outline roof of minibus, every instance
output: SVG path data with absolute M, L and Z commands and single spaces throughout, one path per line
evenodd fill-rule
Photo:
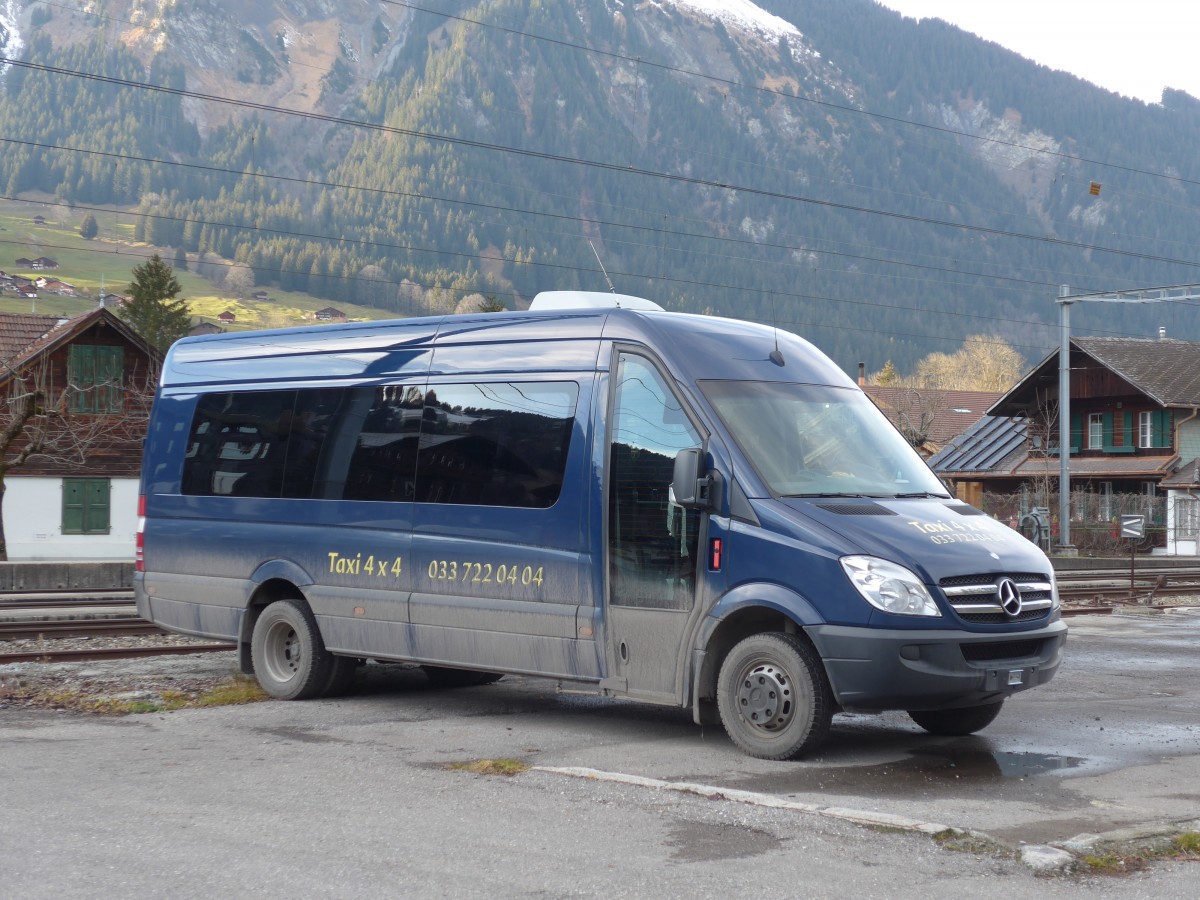
M 788 332 L 745 321 L 681 313 L 616 309 L 588 309 L 497 313 L 390 320 L 199 336 L 182 339 L 170 349 L 163 368 L 163 386 L 397 376 L 475 371 L 470 360 L 477 358 L 479 373 L 593 370 L 596 362 L 593 345 L 602 339 L 644 345 L 663 358 L 676 377 L 690 381 L 706 379 L 762 380 L 854 386 L 853 380 L 808 341 Z M 521 352 L 471 354 L 469 347 L 519 347 Z

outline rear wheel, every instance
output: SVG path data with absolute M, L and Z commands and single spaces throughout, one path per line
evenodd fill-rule
M 333 657 L 326 651 L 314 618 L 301 600 L 283 599 L 270 604 L 260 615 L 253 629 L 251 652 L 256 675 L 263 689 L 274 698 L 287 700 L 306 699 L 324 694 L 330 683 Z
M 485 685 L 494 683 L 504 676 L 500 673 L 427 665 L 421 667 L 429 679 L 435 686 L 451 688 Z
M 1003 700 L 972 707 L 952 709 L 919 711 L 907 711 L 910 718 L 919 726 L 929 733 L 940 736 L 963 736 L 972 734 L 986 727 L 997 717 L 1003 706 Z
M 827 678 L 819 658 L 808 644 L 790 634 L 770 632 L 750 636 L 735 645 L 723 661 L 718 678 L 718 705 L 723 725 L 733 743 L 750 756 L 773 760 L 793 759 L 813 750 L 825 740 L 831 720 L 833 705 Z

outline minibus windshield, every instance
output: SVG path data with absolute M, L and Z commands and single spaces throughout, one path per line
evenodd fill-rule
M 829 386 L 747 381 L 703 381 L 700 386 L 736 442 L 774 495 L 786 497 L 948 497 L 947 491 L 912 448 L 872 402 L 860 391 Z

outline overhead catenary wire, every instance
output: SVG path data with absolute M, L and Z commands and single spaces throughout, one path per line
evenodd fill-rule
M 657 235 L 667 235 L 791 252 L 838 256 L 860 261 L 975 277 L 1027 285 L 1031 288 L 1055 288 L 1063 282 L 1078 283 L 1083 276 L 1073 273 L 1055 273 L 1054 280 L 1042 281 L 984 272 L 974 272 L 961 266 L 950 268 L 811 246 L 784 244 L 645 225 L 484 203 L 477 201 L 309 178 L 252 170 L 237 170 L 197 163 L 51 144 L 0 136 L 0 142 L 44 150 L 60 151 L 141 163 L 176 167 L 240 178 L 275 180 L 304 187 L 337 190 L 348 190 L 399 198 L 406 198 L 499 212 L 512 213 L 575 223 L 648 232 Z M 992 263 L 965 260 L 967 265 L 997 265 Z M 959 259 L 923 254 L 928 259 Z M 638 213 L 650 215 L 650 211 L 634 209 Z
M 52 66 L 0 56 L 0 64 L 9 64 L 26 69 L 173 95 L 349 127 L 534 159 L 664 180 L 676 183 L 810 205 L 825 208 L 959 230 L 995 237 L 1003 237 L 1200 269 L 1200 261 L 1175 258 L 1038 234 L 947 220 L 890 210 L 885 210 L 757 187 L 644 168 L 626 164 L 572 157 L 550 152 L 514 147 L 466 138 L 357 120 L 328 114 L 297 110 L 251 101 Z

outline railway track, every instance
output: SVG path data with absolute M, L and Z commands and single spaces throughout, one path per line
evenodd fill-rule
M 229 643 L 193 644 L 159 644 L 115 647 L 55 648 L 55 641 L 84 638 L 149 637 L 168 633 L 136 615 L 132 592 L 125 590 L 88 592 L 74 597 L 58 593 L 0 593 L 0 612 L 20 610 L 31 617 L 19 622 L 0 622 L 0 642 L 36 640 L 41 646 L 27 646 L 0 653 L 0 664 L 24 662 L 87 661 L 229 651 L 237 648 Z M 1193 565 L 1162 566 L 1135 572 L 1131 589 L 1129 569 L 1113 568 L 1057 571 L 1056 576 L 1065 616 L 1106 613 L 1125 607 L 1172 606 L 1172 601 L 1200 597 L 1200 568 Z M 88 618 L 101 608 L 110 613 L 104 618 Z M 79 617 L 62 614 L 67 609 L 77 612 Z M 113 609 L 129 614 L 111 616 Z M 52 614 L 36 619 L 42 610 Z
M 136 617 L 131 618 L 96 620 L 55 619 L 24 622 L 0 623 L 0 642 L 33 638 L 39 638 L 47 640 L 86 637 L 117 637 L 141 635 L 162 635 L 167 633 L 156 625 Z
M 1092 606 L 1103 605 L 1170 605 L 1174 600 L 1177 604 L 1200 596 L 1200 571 L 1194 565 L 1145 569 L 1135 573 L 1131 580 L 1129 569 L 1109 569 L 1062 571 L 1056 573 L 1060 596 L 1064 604 Z
M 113 648 L 96 648 L 63 650 L 45 649 L 8 653 L 0 653 L 0 665 L 12 663 L 31 662 L 49 663 L 58 662 L 74 662 L 125 659 L 167 655 L 185 655 L 199 653 L 220 652 L 236 650 L 236 646 L 232 644 L 197 644 L 193 645 L 161 645 Z
M 103 640 L 113 638 L 166 636 L 168 632 L 139 617 L 130 591 L 90 591 L 80 596 L 66 596 L 60 593 L 22 594 L 0 594 L 0 614 L 20 615 L 19 621 L 0 621 L 0 642 L 21 641 L 15 645 L 0 644 L 0 663 L 88 661 L 137 658 L 164 655 L 177 655 L 235 650 L 235 645 L 227 643 L 190 644 L 140 644 L 123 646 L 65 647 L 59 642 L 83 638 Z

